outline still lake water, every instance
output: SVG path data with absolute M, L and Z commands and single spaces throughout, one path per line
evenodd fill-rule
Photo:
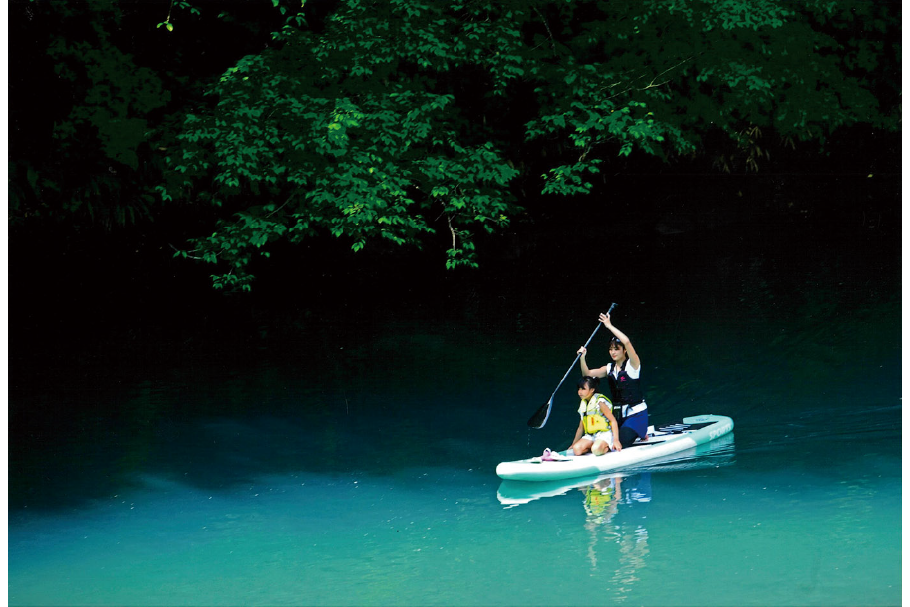
M 103 357 L 11 383 L 8 593 L 11 605 L 721 605 L 897 605 L 901 603 L 901 280 L 898 247 L 865 225 L 819 230 L 778 225 L 744 238 L 733 231 L 656 239 L 628 261 L 635 285 L 619 291 L 620 280 L 589 288 L 557 266 L 524 276 L 516 265 L 497 279 L 449 306 L 443 289 L 432 304 L 348 303 L 335 314 L 277 330 L 266 324 L 246 349 L 196 346 L 144 364 L 120 364 L 115 381 Z M 546 428 L 531 432 L 524 423 L 549 396 L 610 300 L 619 302 L 613 321 L 631 336 L 641 355 L 653 423 L 704 413 L 729 414 L 736 423 L 732 438 L 702 453 L 683 453 L 673 461 L 535 495 L 535 488 L 498 480 L 496 463 L 567 446 L 576 426 L 574 390 L 567 379 Z M 592 364 L 606 358 L 605 337 L 599 334 L 590 346 Z

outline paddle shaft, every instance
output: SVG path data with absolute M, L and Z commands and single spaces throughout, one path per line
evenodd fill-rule
M 550 398 L 550 402 L 554 398 L 556 393 L 559 389 L 566 378 L 575 366 L 583 353 L 579 352 L 572 364 L 569 368 L 566 373 L 560 381 Z M 594 331 L 585 343 L 583 347 L 586 348 L 602 325 L 600 322 L 598 324 Z M 607 313 L 608 315 L 613 310 L 616 304 L 612 303 Z
M 528 421 L 528 426 L 537 429 L 542 428 L 546 423 L 549 417 L 550 413 L 556 393 L 581 356 L 580 352 L 559 383 L 548 401 L 542 405 Z M 585 344 L 584 347 L 585 349 L 601 326 L 600 322 Z M 612 303 L 607 313 L 608 315 L 616 305 L 615 303 Z

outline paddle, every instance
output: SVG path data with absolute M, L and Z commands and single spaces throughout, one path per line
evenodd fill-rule
M 547 403 L 541 406 L 527 422 L 528 426 L 535 429 L 540 429 L 545 425 L 549 417 L 555 395 L 558 390 L 581 356 L 581 353 L 579 353 L 554 391 Z M 602 324 L 598 323 L 597 327 L 583 346 L 586 348 Z M 615 308 L 616 304 L 612 303 L 607 313 L 608 315 Z

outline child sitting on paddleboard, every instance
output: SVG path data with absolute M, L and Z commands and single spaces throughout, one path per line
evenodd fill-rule
M 585 376 L 578 383 L 578 394 L 581 399 L 578 411 L 581 417 L 571 448 L 575 455 L 581 455 L 590 451 L 595 455 L 601 455 L 612 450 L 620 451 L 622 447 L 617 432 L 613 431 L 619 427 L 613 414 L 611 401 L 605 396 L 596 392 L 599 382 L 597 378 Z

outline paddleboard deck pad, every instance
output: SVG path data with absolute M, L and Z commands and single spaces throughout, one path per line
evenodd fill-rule
M 540 456 L 516 461 L 503 462 L 497 465 L 496 474 L 504 480 L 547 481 L 575 478 L 634 467 L 665 456 L 708 443 L 731 432 L 734 424 L 731 418 L 719 415 L 699 415 L 649 428 L 647 440 L 638 440 L 627 448 L 597 456 L 590 454 L 575 456 L 570 450 L 552 453 L 552 459 L 544 459 Z

